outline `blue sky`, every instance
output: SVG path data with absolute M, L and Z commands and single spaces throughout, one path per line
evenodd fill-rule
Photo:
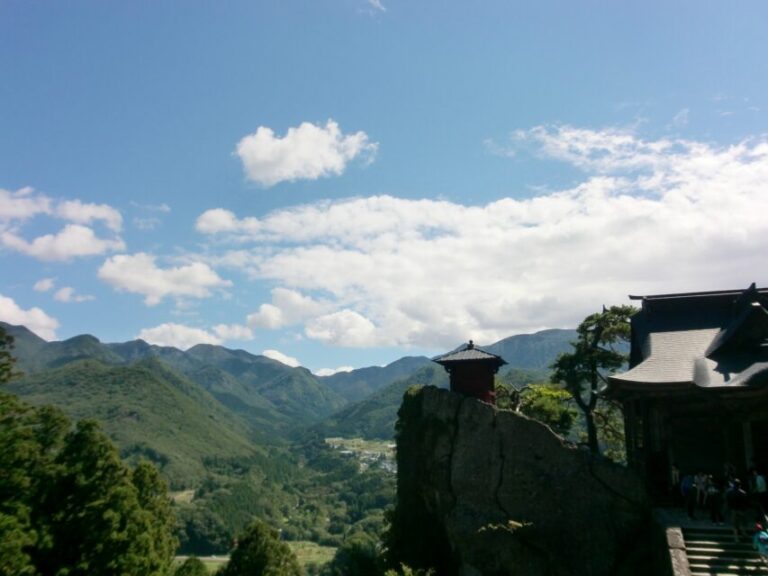
M 626 295 L 767 285 L 764 256 L 768 250 L 768 79 L 765 34 L 768 6 L 761 2 L 496 2 L 321 0 L 270 2 L 128 2 L 0 0 L 0 262 L 0 320 L 26 325 L 49 340 L 90 332 L 108 343 L 136 338 L 184 348 L 207 341 L 293 361 L 316 371 L 386 363 L 406 354 L 436 354 L 470 338 L 483 342 L 549 327 L 570 327 L 603 304 L 625 303 Z

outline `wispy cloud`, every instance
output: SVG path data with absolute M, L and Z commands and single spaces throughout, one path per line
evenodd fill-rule
M 265 328 L 300 326 L 306 337 L 339 346 L 412 345 L 442 347 L 469 338 L 487 342 L 511 334 L 558 326 L 572 326 L 601 304 L 623 301 L 628 293 L 712 289 L 768 282 L 761 257 L 768 249 L 768 222 L 760 216 L 768 209 L 768 139 L 751 139 L 728 146 L 674 138 L 645 139 L 629 129 L 593 130 L 562 125 L 537 127 L 515 132 L 511 145 L 535 150 L 545 158 L 562 161 L 582 170 L 583 180 L 570 188 L 543 192 L 529 199 L 504 198 L 486 205 L 472 206 L 437 200 L 410 200 L 383 195 L 295 206 L 259 218 L 243 217 L 219 208 L 200 215 L 197 227 L 201 233 L 238 244 L 236 250 L 217 257 L 220 266 L 229 262 L 252 277 L 276 284 L 271 301 L 263 303 L 248 320 L 251 326 Z
M 95 299 L 94 296 L 77 294 L 73 287 L 66 286 L 59 289 L 54 293 L 54 300 L 64 303 L 81 303 L 91 301 Z
M 336 122 L 329 119 L 325 126 L 305 122 L 296 127 L 289 128 L 284 137 L 276 136 L 272 129 L 264 126 L 259 127 L 256 132 L 245 137 L 237 144 L 236 153 L 242 161 L 247 178 L 267 188 L 284 181 L 311 180 L 334 175 L 341 175 L 349 162 L 361 156 L 370 162 L 377 151 L 378 144 L 370 141 L 367 134 L 361 131 L 352 134 L 344 135 Z

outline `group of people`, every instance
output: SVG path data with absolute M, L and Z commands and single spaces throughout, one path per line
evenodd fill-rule
M 702 472 L 682 476 L 673 464 L 672 471 L 673 489 L 684 504 L 689 518 L 694 519 L 698 510 L 708 513 L 713 524 L 723 525 L 727 513 L 733 528 L 734 540 L 738 542 L 743 538 L 753 537 L 754 544 L 764 559 L 768 558 L 768 530 L 764 530 L 765 520 L 765 513 L 768 508 L 768 489 L 765 478 L 755 467 L 750 470 L 748 483 L 743 483 L 736 475 L 735 469 L 729 465 L 725 465 L 723 476 L 719 478 Z M 756 529 L 752 536 L 747 530 L 750 525 Z

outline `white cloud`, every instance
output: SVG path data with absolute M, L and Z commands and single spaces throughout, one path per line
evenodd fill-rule
M 49 214 L 51 211 L 51 200 L 43 195 L 36 194 L 32 188 L 26 187 L 14 192 L 0 188 L 0 222 L 17 220 L 22 221 L 29 219 L 40 214 Z
M 0 320 L 13 325 L 23 325 L 43 339 L 51 341 L 56 339 L 56 330 L 59 326 L 59 322 L 39 308 L 35 307 L 26 310 L 17 305 L 15 301 L 11 298 L 0 295 Z
M 381 0 L 368 0 L 368 2 L 369 6 L 375 10 L 382 12 L 386 12 L 386 7 L 382 4 Z
M 269 358 L 291 367 L 298 367 L 301 365 L 298 359 L 286 355 L 282 353 L 277 350 L 271 349 L 267 349 L 262 352 L 262 355 Z
M 332 368 L 322 368 L 317 370 L 313 372 L 316 376 L 324 377 L 331 376 L 338 373 L 346 372 L 350 372 L 354 370 L 354 368 L 350 366 L 341 366 L 341 367 L 330 369 Z
M 283 288 L 274 288 L 272 292 L 272 303 L 262 304 L 257 312 L 248 315 L 247 320 L 248 325 L 254 327 L 274 329 L 295 324 L 332 309 L 332 305 L 327 302 L 319 301 L 304 295 L 297 291 Z
M 673 126 L 678 127 L 682 127 L 687 125 L 689 121 L 690 110 L 687 108 L 683 108 L 673 117 L 672 122 Z
M 156 265 L 154 256 L 144 253 L 138 253 L 134 255 L 119 255 L 109 258 L 98 271 L 99 278 L 121 291 L 136 293 L 143 295 L 148 306 L 156 305 L 165 297 L 180 297 L 203 298 L 210 296 L 213 289 L 230 286 L 231 282 L 221 278 L 206 264 L 197 261 L 187 265 L 163 269 Z
M 98 204 L 84 203 L 78 200 L 62 201 L 57 207 L 57 215 L 63 219 L 79 224 L 89 224 L 94 220 L 103 222 L 111 230 L 118 233 L 122 227 L 122 217 L 119 211 L 105 204 Z
M 383 196 L 301 205 L 257 217 L 238 218 L 232 212 L 213 213 L 199 230 L 224 241 L 253 242 L 253 249 L 228 253 L 227 258 L 255 278 L 275 283 L 272 298 L 247 319 L 251 327 L 276 328 L 302 322 L 306 336 L 330 344 L 346 346 L 408 345 L 442 348 L 470 338 L 487 342 L 513 334 L 551 327 L 574 326 L 587 314 L 606 304 L 625 302 L 627 293 L 653 293 L 745 287 L 753 281 L 768 286 L 764 257 L 768 250 L 768 193 L 768 138 L 756 138 L 726 146 L 676 138 L 644 139 L 630 131 L 616 129 L 594 130 L 562 126 L 535 128 L 513 134 L 514 147 L 532 147 L 545 158 L 567 162 L 585 174 L 575 186 L 522 199 L 508 197 L 478 207 L 437 200 L 413 200 Z
M 55 280 L 52 278 L 45 278 L 38 281 L 34 284 L 33 289 L 38 292 L 48 292 L 53 288 L 55 284 Z
M 247 178 L 264 186 L 269 187 L 281 182 L 305 179 L 313 180 L 333 175 L 341 175 L 349 162 L 359 156 L 363 156 L 370 160 L 376 152 L 378 144 L 370 142 L 367 134 L 361 131 L 348 135 L 344 135 L 335 121 L 329 119 L 325 126 L 304 122 L 297 127 L 290 127 L 284 137 L 276 136 L 272 129 L 260 125 L 256 132 L 241 139 L 235 151 L 243 163 Z
M 165 323 L 153 328 L 145 329 L 141 330 L 137 338 L 144 340 L 149 343 L 161 346 L 171 346 L 182 350 L 186 350 L 197 344 L 209 344 L 218 345 L 222 344 L 222 340 L 218 337 L 202 329 L 191 327 L 185 325 L 173 323 Z
M 229 325 L 221 324 L 213 327 L 213 330 L 216 335 L 223 340 L 234 340 L 245 341 L 253 339 L 253 333 L 251 329 L 246 326 L 233 324 Z
M 94 300 L 94 297 L 89 295 L 81 295 L 75 294 L 75 289 L 71 287 L 62 287 L 54 293 L 54 300 L 65 303 L 80 303 Z
M 9 230 L 0 235 L 0 243 L 9 248 L 43 261 L 67 261 L 73 258 L 98 255 L 111 251 L 121 250 L 125 248 L 124 242 L 120 238 L 106 239 L 97 237 L 91 228 L 76 224 L 69 224 L 56 234 L 48 234 L 35 238 L 31 243 Z
M 305 334 L 312 339 L 327 343 L 341 346 L 358 347 L 372 346 L 385 343 L 379 340 L 379 335 L 373 322 L 353 310 L 345 309 L 337 312 L 312 319 L 306 324 Z

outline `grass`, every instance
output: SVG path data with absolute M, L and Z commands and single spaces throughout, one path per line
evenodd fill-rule
M 301 566 L 305 567 L 310 564 L 321 565 L 328 563 L 334 556 L 336 548 L 327 546 L 322 546 L 310 541 L 293 541 L 291 542 L 286 542 L 294 552 Z
M 297 557 L 299 564 L 303 567 L 313 564 L 320 566 L 329 562 L 334 556 L 336 549 L 335 547 L 322 546 L 310 541 L 292 541 L 286 542 Z M 228 561 L 229 556 L 217 556 L 213 557 L 199 557 L 210 574 L 213 574 Z M 186 558 L 186 556 L 177 556 L 175 560 L 175 564 L 181 564 Z
M 205 566 L 209 574 L 213 574 L 223 565 L 228 562 L 229 558 L 228 556 L 215 556 L 213 557 L 198 557 Z M 182 563 L 188 556 L 176 556 L 174 563 L 174 568 Z

